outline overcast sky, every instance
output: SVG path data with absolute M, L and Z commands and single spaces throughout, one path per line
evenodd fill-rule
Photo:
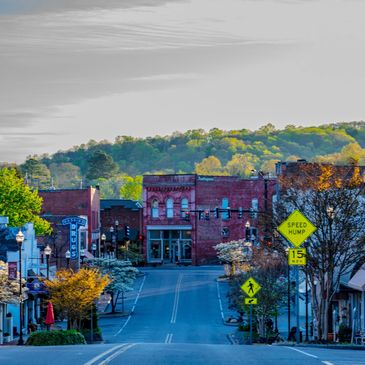
M 52 153 L 92 140 L 112 140 L 119 135 L 145 136 L 162 135 L 194 128 L 255 129 L 269 122 L 280 128 L 288 124 L 311 125 L 340 121 L 364 120 L 365 42 L 364 20 L 365 0 L 84 0 L 0 0 L 0 161 L 22 162 L 29 154 Z

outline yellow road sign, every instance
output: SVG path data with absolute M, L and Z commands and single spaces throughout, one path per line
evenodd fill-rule
M 257 298 L 247 298 L 246 296 L 245 300 L 245 304 L 248 305 L 254 305 L 258 304 Z
M 251 277 L 243 284 L 242 284 L 241 288 L 249 297 L 253 297 L 261 288 L 261 286 Z
M 317 229 L 300 211 L 296 210 L 290 214 L 288 218 L 283 222 L 280 225 L 277 229 L 282 235 L 296 247 L 301 246 L 304 241 Z
M 291 265 L 306 265 L 306 249 L 304 248 L 298 248 L 294 249 L 289 249 L 288 256 L 288 264 Z

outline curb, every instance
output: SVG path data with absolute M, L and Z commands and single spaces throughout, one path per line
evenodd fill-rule
M 285 343 L 273 343 L 272 346 L 282 346 L 291 347 L 312 348 L 324 348 L 328 349 L 347 350 L 358 350 L 363 351 L 365 350 L 365 346 L 363 345 L 350 345 L 322 344 L 299 344 L 287 343 L 283 342 Z

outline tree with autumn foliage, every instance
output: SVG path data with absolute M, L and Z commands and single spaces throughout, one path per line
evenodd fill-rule
M 295 208 L 301 212 L 318 228 L 307 240 L 305 244 L 307 251 L 307 264 L 306 269 L 311 283 L 312 303 L 316 332 L 320 340 L 328 340 L 328 321 L 331 310 L 331 302 L 340 285 L 341 278 L 352 271 L 353 267 L 365 256 L 365 247 L 364 243 L 365 231 L 365 207 L 363 178 L 359 167 L 355 166 L 344 167 L 329 165 L 303 163 L 298 165 L 298 169 L 294 174 L 289 173 L 280 177 L 279 181 L 281 189 L 280 198 L 275 209 L 276 214 L 275 219 L 278 226 Z M 284 246 L 290 246 L 287 242 Z
M 87 318 L 91 307 L 110 282 L 108 275 L 103 275 L 97 268 L 83 268 L 76 272 L 72 270 L 61 270 L 56 273 L 56 277 L 51 280 L 46 280 L 45 284 L 50 294 L 50 299 L 59 312 L 68 318 L 68 325 L 69 329 L 75 329 L 80 330 L 82 320 Z

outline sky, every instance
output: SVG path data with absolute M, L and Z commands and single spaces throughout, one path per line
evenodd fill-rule
M 141 137 L 170 134 L 175 131 L 202 128 L 208 130 L 215 127 L 226 130 L 247 128 L 253 130 L 270 122 L 280 129 L 290 124 L 307 126 L 342 121 L 364 120 L 365 52 L 365 34 L 364 27 L 365 1 L 358 0 L 0 0 L 0 161 L 22 163 L 28 155 L 57 152 L 92 140 L 114 140 L 116 136 L 126 135 Z

